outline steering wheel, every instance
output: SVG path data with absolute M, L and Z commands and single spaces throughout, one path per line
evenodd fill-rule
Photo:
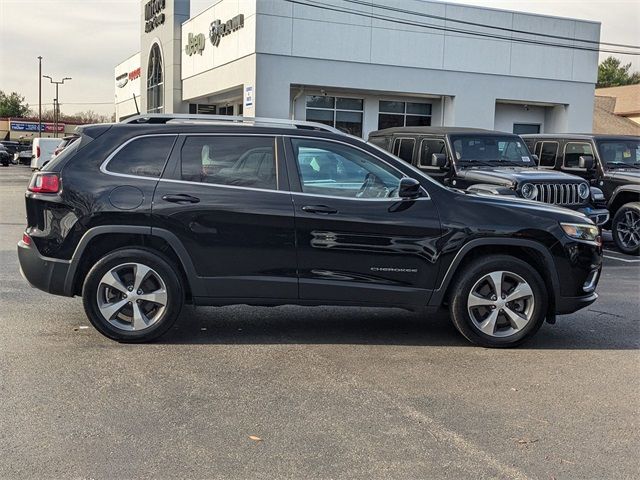
M 356 198 L 383 198 L 389 196 L 390 191 L 382 181 L 374 174 L 370 172 L 366 176 L 362 185 L 356 194 Z

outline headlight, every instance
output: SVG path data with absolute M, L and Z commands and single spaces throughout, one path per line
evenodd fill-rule
M 536 197 L 538 193 L 538 189 L 535 185 L 528 183 L 526 183 L 522 185 L 521 189 L 521 193 L 524 198 L 528 199 L 532 199 Z
M 588 198 L 590 193 L 589 185 L 586 183 L 580 183 L 578 187 L 578 193 L 580 197 L 580 198 L 584 200 Z
M 580 240 L 594 241 L 598 238 L 599 234 L 599 229 L 595 225 L 589 224 L 582 224 L 564 223 L 560 224 L 564 231 L 569 237 Z

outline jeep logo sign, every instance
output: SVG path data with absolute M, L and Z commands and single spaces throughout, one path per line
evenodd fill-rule
M 187 45 L 185 47 L 185 53 L 190 56 L 196 53 L 202 55 L 202 52 L 205 47 L 205 37 L 202 33 L 195 35 L 189 32 L 188 37 Z
M 209 37 L 212 44 L 216 47 L 219 45 L 221 38 L 244 27 L 244 14 L 240 14 L 223 23 L 218 19 L 211 23 L 209 31 Z
M 144 8 L 145 22 L 145 32 L 147 33 L 151 31 L 157 27 L 165 22 L 165 14 L 160 12 L 165 8 L 166 4 L 166 0 L 151 0 L 146 3 Z

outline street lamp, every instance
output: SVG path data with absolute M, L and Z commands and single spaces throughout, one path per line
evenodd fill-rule
M 58 91 L 59 85 L 63 84 L 67 80 L 71 80 L 71 77 L 65 77 L 60 81 L 54 81 L 51 76 L 44 75 L 43 77 L 49 79 L 51 83 L 56 85 L 56 93 L 54 101 L 54 120 L 55 136 L 57 139 L 58 135 L 59 112 L 59 108 Z

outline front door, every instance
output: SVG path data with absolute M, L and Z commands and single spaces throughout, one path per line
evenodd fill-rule
M 288 169 L 295 210 L 300 299 L 316 302 L 369 303 L 373 305 L 423 305 L 427 303 L 437 275 L 435 242 L 440 237 L 440 224 L 436 209 L 426 192 L 417 200 L 402 200 L 397 196 L 398 185 L 403 174 L 380 158 L 358 147 L 343 142 L 301 137 L 291 137 L 287 150 Z
M 203 296 L 215 298 L 246 298 L 297 299 L 297 280 L 293 205 L 283 167 L 277 164 L 279 140 L 270 135 L 193 134 L 181 136 L 163 176 L 155 190 L 153 205 L 154 227 L 166 229 L 177 235 L 190 256 L 198 277 L 197 281 Z

